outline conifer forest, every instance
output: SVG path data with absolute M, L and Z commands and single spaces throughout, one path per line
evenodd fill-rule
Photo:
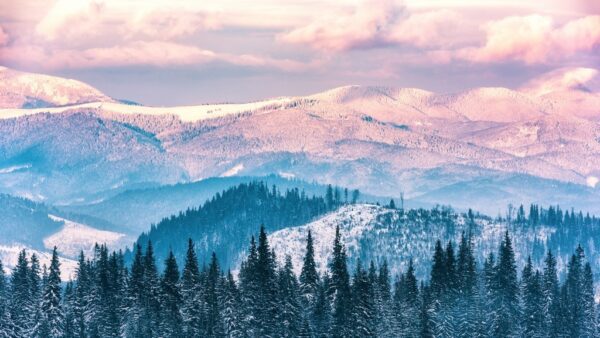
M 523 263 L 523 270 L 518 272 L 511 234 L 506 232 L 496 252 L 489 255 L 482 266 L 477 265 L 469 234 L 463 233 L 458 243 L 437 241 L 431 256 L 430 277 L 424 280 L 417 279 L 411 259 L 407 269 L 397 276 L 392 276 L 386 259 L 380 263 L 358 261 L 350 272 L 346 250 L 338 228 L 334 239 L 332 257 L 324 274 L 316 270 L 313 234 L 307 234 L 300 276 L 295 276 L 290 258 L 284 259 L 285 265 L 277 264 L 276 253 L 271 249 L 265 229 L 261 227 L 257 237 L 251 237 L 247 254 L 238 271 L 223 270 L 215 253 L 208 263 L 200 267 L 192 239 L 188 241 L 185 259 L 179 262 L 171 252 L 166 259 L 162 271 L 158 268 L 151 241 L 143 251 L 140 245 L 136 247 L 131 265 L 126 265 L 123 252 L 111 252 L 103 245 L 97 246 L 92 257 L 79 256 L 76 278 L 62 286 L 60 275 L 60 265 L 55 248 L 49 267 L 41 266 L 35 254 L 20 253 L 17 264 L 8 278 L 0 268 L 0 337 L 295 337 L 598 337 L 598 310 L 594 302 L 593 271 L 581 246 L 574 247 L 564 280 L 559 280 L 555 255 L 549 251 L 545 255 L 543 268 L 535 268 L 530 259 Z

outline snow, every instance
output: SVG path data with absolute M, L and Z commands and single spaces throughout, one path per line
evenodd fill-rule
M 363 232 L 372 229 L 372 222 L 382 208 L 374 205 L 361 204 L 345 206 L 315 221 L 302 226 L 280 230 L 269 235 L 269 244 L 276 254 L 279 263 L 283 265 L 287 255 L 291 256 L 295 274 L 299 274 L 303 264 L 303 258 L 305 253 L 306 239 L 309 229 L 312 233 L 314 241 L 315 259 L 318 271 L 322 273 L 327 270 L 327 265 L 332 252 L 336 226 L 340 226 L 340 231 L 344 244 L 349 255 L 359 250 L 358 240 Z
M 18 244 L 12 245 L 0 245 L 0 258 L 2 261 L 6 273 L 10 274 L 17 263 L 19 253 L 23 250 L 26 250 L 29 258 L 31 254 L 36 254 L 40 261 L 40 266 L 45 265 L 49 267 L 52 256 L 52 252 L 40 251 Z M 67 258 L 60 256 L 61 253 L 59 249 L 59 260 L 60 264 L 61 278 L 64 282 L 76 278 L 77 260 Z
M 293 99 L 289 98 L 278 98 L 264 101 L 236 104 L 211 104 L 192 106 L 158 107 L 131 105 L 113 102 L 98 102 L 86 103 L 61 107 L 26 109 L 15 109 L 11 108 L 0 109 L 0 119 L 6 119 L 42 113 L 58 114 L 73 111 L 90 109 L 108 113 L 113 113 L 129 115 L 139 114 L 152 116 L 173 115 L 177 116 L 181 121 L 188 122 L 195 122 L 210 119 L 259 111 L 263 109 L 280 107 Z
M 595 188 L 598 182 L 599 182 L 599 178 L 595 176 L 589 176 L 586 178 L 586 182 L 589 187 Z
M 220 177 L 227 177 L 234 176 L 241 172 L 244 168 L 244 164 L 240 163 L 229 169 L 221 174 Z
M 11 166 L 3 168 L 0 168 L 0 174 L 12 173 L 12 172 L 23 169 L 27 169 L 31 168 L 31 165 L 29 164 L 25 165 L 21 165 Z
M 20 108 L 27 104 L 36 104 L 41 102 L 45 104 L 60 106 L 80 103 L 97 101 L 112 102 L 113 100 L 98 90 L 82 82 L 75 80 L 39 74 L 20 72 L 4 67 L 0 71 L 0 107 L 7 108 Z
M 105 244 L 112 250 L 117 250 L 125 246 L 128 242 L 125 234 L 114 232 L 95 229 L 89 226 L 52 215 L 48 215 L 52 220 L 65 222 L 61 230 L 51 235 L 43 240 L 45 248 L 51 250 L 55 245 L 62 254 L 68 257 L 76 258 L 82 250 L 87 257 L 93 255 L 94 247 L 96 243 L 101 244 Z

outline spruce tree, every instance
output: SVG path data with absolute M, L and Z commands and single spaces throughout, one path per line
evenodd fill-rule
M 349 333 L 351 314 L 351 295 L 349 277 L 347 266 L 347 261 L 345 248 L 342 242 L 339 226 L 336 226 L 335 238 L 334 241 L 332 259 L 329 266 L 331 277 L 330 279 L 329 292 L 333 300 L 331 332 L 331 337 L 347 337 Z
M 306 252 L 304 257 L 302 269 L 299 278 L 301 299 L 302 297 L 303 306 L 307 312 L 311 312 L 316 300 L 318 285 L 319 287 L 319 276 L 316 268 L 316 264 L 314 258 L 314 246 L 311 231 L 309 230 L 307 235 Z
M 543 319 L 543 303 L 541 281 L 541 277 L 539 272 L 533 270 L 533 267 L 531 257 L 528 257 L 527 263 L 522 272 L 522 302 L 523 306 L 522 327 L 524 335 L 528 337 L 542 337 Z
M 179 287 L 179 271 L 177 263 L 172 251 L 171 250 L 165 264 L 165 269 L 161 281 L 161 310 L 162 312 L 160 328 L 160 335 L 163 337 L 180 337 L 183 335 L 182 326 L 183 321 L 181 317 L 180 307 L 182 303 L 182 299 Z
M 228 271 L 227 276 L 222 278 L 221 279 L 221 288 L 220 286 L 221 293 L 220 304 L 222 304 L 222 314 L 224 333 L 226 337 L 236 338 L 243 337 L 242 316 L 243 311 L 240 308 L 242 305 L 240 298 L 239 292 L 232 274 Z
M 269 247 L 267 235 L 264 226 L 261 226 L 259 234 L 259 241 L 257 249 L 256 275 L 259 287 L 258 298 L 258 307 L 259 311 L 255 314 L 258 321 L 258 327 L 262 336 L 271 336 L 275 331 L 275 319 L 278 313 L 277 306 L 277 283 L 276 266 L 273 254 Z
M 224 333 L 223 324 L 221 316 L 221 310 L 218 295 L 220 291 L 218 288 L 220 276 L 221 276 L 220 267 L 215 253 L 213 252 L 205 281 L 205 285 L 204 289 L 205 291 L 206 317 L 206 326 L 205 333 L 206 337 L 221 337 Z
M 322 281 L 317 290 L 317 296 L 312 315 L 312 329 L 314 336 L 320 338 L 329 337 L 332 311 L 329 295 L 330 285 L 330 278 L 326 273 L 321 279 Z
M 10 293 L 9 286 L 7 282 L 3 265 L 0 259 L 0 338 L 7 338 L 16 337 L 17 333 L 12 319 L 10 313 L 10 308 L 9 297 Z
M 457 265 L 457 310 L 455 316 L 457 323 L 457 335 L 461 337 L 467 337 L 473 333 L 478 331 L 480 310 L 477 300 L 478 295 L 477 278 L 478 278 L 475 260 L 472 250 L 472 246 L 470 238 L 466 237 L 463 231 L 459 247 Z
M 199 336 L 203 329 L 201 318 L 202 316 L 202 305 L 204 300 L 200 298 L 200 272 L 192 238 L 188 239 L 188 245 L 182 277 L 180 284 L 181 294 L 183 301 L 181 308 L 183 327 L 183 331 L 186 336 Z
M 581 295 L 582 315 L 583 317 L 581 321 L 582 324 L 580 333 L 582 337 L 588 338 L 597 337 L 600 332 L 598 331 L 597 322 L 596 307 L 594 299 L 594 286 L 593 275 L 591 267 L 588 261 L 584 266 L 581 281 Z
M 544 318 L 544 335 L 551 338 L 558 337 L 561 330 L 560 326 L 561 318 L 559 283 L 557 273 L 557 262 L 551 251 L 549 250 L 544 261 L 543 284 L 543 291 L 542 311 Z
M 19 254 L 17 263 L 11 275 L 11 289 L 10 312 L 15 328 L 16 335 L 20 337 L 26 336 L 30 334 L 31 324 L 31 318 L 36 314 L 36 309 L 33 305 L 35 302 L 32 296 L 30 284 L 31 283 L 29 265 L 26 252 L 23 249 Z
M 367 272 L 362 267 L 360 260 L 358 260 L 352 286 L 352 322 L 351 320 L 352 333 L 354 337 L 375 337 L 376 333 L 375 322 L 375 310 L 373 286 Z
M 153 250 L 152 242 L 149 241 L 147 245 L 145 254 L 143 260 L 143 304 L 143 309 L 142 332 L 148 336 L 159 336 L 159 326 L 161 313 L 160 302 L 160 281 Z
M 57 248 L 54 246 L 48 275 L 44 286 L 41 304 L 42 318 L 41 318 L 44 329 L 40 335 L 42 337 L 55 338 L 64 337 L 64 314 L 61 301 L 61 293 L 60 264 L 58 259 Z
M 516 268 L 515 256 L 511 240 L 507 231 L 501 244 L 498 257 L 498 262 L 495 273 L 495 279 L 493 292 L 495 300 L 494 306 L 497 310 L 496 322 L 494 324 L 494 335 L 501 337 L 508 337 L 516 335 L 519 331 L 518 319 L 519 311 L 519 287 Z
M 278 318 L 278 328 L 277 337 L 299 337 L 302 327 L 302 319 L 305 317 L 302 311 L 300 300 L 299 286 L 293 271 L 291 256 L 286 256 L 284 267 L 278 272 L 278 309 L 279 313 Z

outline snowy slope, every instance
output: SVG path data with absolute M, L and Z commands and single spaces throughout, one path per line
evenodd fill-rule
M 339 226 L 345 248 L 352 258 L 360 249 L 359 240 L 365 231 L 372 230 L 374 218 L 384 209 L 373 205 L 349 205 L 318 220 L 303 226 L 284 229 L 269 235 L 269 243 L 276 253 L 279 261 L 283 265 L 286 256 L 291 256 L 295 272 L 298 276 L 302 267 L 303 255 L 305 251 L 307 234 L 310 230 L 314 239 L 314 245 L 317 267 L 320 272 L 326 271 L 327 263 L 333 249 L 336 227 Z
M 45 266 L 49 267 L 52 256 L 51 252 L 35 250 L 23 245 L 0 245 L 0 258 L 1 259 L 6 273 L 11 273 L 12 269 L 16 266 L 19 254 L 22 250 L 26 250 L 29 258 L 34 252 L 40 261 L 40 266 Z M 67 281 L 71 279 L 75 279 L 76 275 L 77 261 L 73 259 L 65 258 L 59 255 L 61 278 L 63 281 Z
M 125 234 L 109 231 L 99 230 L 86 225 L 55 216 L 49 215 L 53 220 L 65 223 L 59 231 L 47 237 L 43 241 L 45 246 L 48 250 L 52 250 L 52 248 L 57 247 L 63 256 L 76 258 L 82 250 L 87 257 L 93 255 L 95 244 L 105 244 L 111 250 L 116 250 L 121 249 L 131 242 L 131 238 L 127 238 Z
M 470 226 L 465 215 L 442 209 L 437 216 L 424 217 L 422 211 L 414 210 L 407 213 L 372 205 L 348 205 L 316 221 L 302 226 L 280 230 L 269 235 L 269 243 L 281 264 L 287 255 L 291 257 L 295 272 L 300 273 L 305 252 L 307 232 L 311 231 L 314 239 L 315 257 L 318 270 L 322 273 L 326 271 L 331 255 L 335 232 L 335 227 L 339 225 L 351 269 L 360 257 L 363 264 L 368 264 L 370 260 L 381 263 L 384 259 L 388 261 L 393 276 L 405 270 L 410 259 L 414 260 L 417 276 L 422 279 L 428 276 L 431 257 L 437 240 L 459 242 L 461 232 L 472 230 L 474 248 L 478 254 L 476 258 L 480 267 L 489 253 L 496 254 L 507 227 L 505 222 L 492 220 L 486 217 L 475 217 L 475 224 Z M 517 262 L 521 265 L 530 254 L 535 264 L 541 266 L 544 252 L 551 234 L 555 232 L 555 228 L 546 226 L 538 226 L 534 228 L 516 229 L 511 226 L 510 231 L 515 249 Z M 562 248 L 552 247 L 553 252 L 558 254 L 558 266 L 561 273 L 566 268 L 570 254 L 574 248 Z M 583 243 L 587 256 L 593 264 L 600 261 L 600 254 L 593 249 L 593 244 Z
M 109 102 L 113 102 L 113 100 L 98 90 L 86 84 L 76 80 L 31 73 L 21 72 L 0 66 L 0 107 L 5 108 L 30 108 L 39 106 L 46 107 L 70 105 L 86 102 L 93 102 L 98 101 Z
M 292 99 L 286 98 L 275 99 L 256 102 L 237 104 L 210 104 L 194 106 L 160 107 L 152 107 L 137 105 L 130 105 L 121 103 L 100 101 L 59 107 L 26 109 L 0 108 L 0 119 L 14 118 L 18 117 L 43 113 L 58 114 L 67 112 L 87 110 L 92 110 L 104 113 L 113 113 L 127 115 L 136 115 L 157 116 L 174 115 L 184 122 L 193 122 L 230 115 L 242 114 L 267 109 L 277 109 Z

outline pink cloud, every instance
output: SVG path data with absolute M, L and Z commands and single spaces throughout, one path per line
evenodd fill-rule
M 586 88 L 590 85 L 594 85 L 594 81 L 598 76 L 599 73 L 597 69 L 580 67 L 565 67 L 548 72 L 533 79 L 521 86 L 520 90 L 528 92 L 537 95 L 542 95 L 556 91 Z M 592 90 L 594 88 L 588 88 Z
M 307 44 L 316 49 L 334 52 L 368 47 L 382 42 L 383 35 L 394 23 L 405 8 L 392 1 L 382 0 L 383 1 L 364 2 L 344 13 L 335 13 L 323 16 L 310 23 L 279 36 L 280 41 L 296 44 Z
M 138 41 L 116 46 L 91 48 L 82 50 L 70 49 L 47 50 L 39 46 L 31 45 L 20 45 L 0 48 L 0 63 L 28 65 L 37 65 L 42 68 L 53 69 L 59 69 L 68 68 L 73 69 L 107 67 L 120 67 L 140 65 L 146 65 L 160 67 L 205 64 L 211 62 L 219 61 L 240 66 L 274 68 L 293 72 L 306 70 L 307 68 L 315 66 L 288 59 L 277 59 L 248 54 L 239 55 L 224 53 L 218 53 L 192 46 L 162 41 Z
M 220 18 L 218 14 L 192 8 L 178 7 L 172 7 L 167 3 L 114 1 L 104 0 L 59 0 L 54 5 L 36 25 L 36 32 L 39 37 L 54 43 L 68 41 L 70 45 L 90 43 L 90 38 L 95 38 L 99 42 L 121 40 L 137 40 L 148 37 L 155 39 L 169 40 L 187 36 L 199 31 L 216 29 L 220 27 Z
M 6 33 L 4 29 L 0 26 L 0 46 L 4 46 L 4 45 L 8 44 L 9 38 L 8 34 Z
M 579 52 L 588 52 L 600 44 L 600 16 L 587 16 L 567 23 L 559 27 L 555 27 L 552 17 L 537 15 L 532 15 L 521 17 L 510 17 L 489 23 L 485 26 L 486 36 L 486 42 L 484 46 L 477 48 L 467 48 L 458 52 L 457 57 L 477 62 L 498 62 L 514 60 L 529 64 L 540 63 L 567 58 Z
M 393 1 L 365 1 L 345 13 L 323 16 L 308 24 L 279 35 L 279 40 L 288 43 L 308 45 L 315 49 L 336 52 L 373 47 L 404 44 L 424 48 L 453 46 L 465 37 L 460 31 L 462 18 L 458 13 L 445 9 L 409 13 L 403 5 Z

